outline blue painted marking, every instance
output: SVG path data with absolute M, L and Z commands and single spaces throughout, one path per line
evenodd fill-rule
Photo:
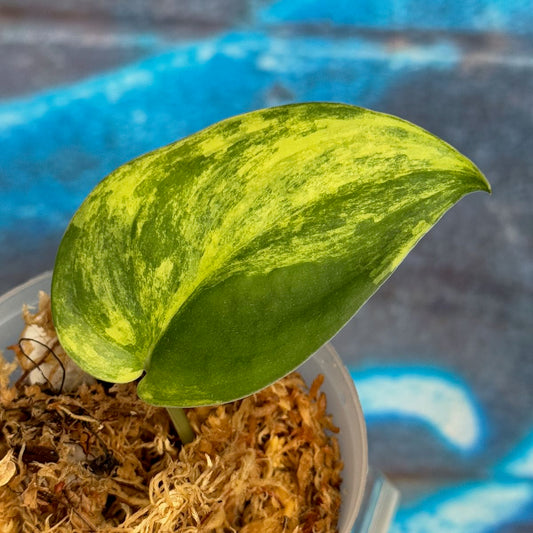
M 282 38 L 259 33 L 232 33 L 224 36 L 184 45 L 114 72 L 16 101 L 9 101 L 0 106 L 0 192 L 0 227 L 7 231 L 38 231 L 43 235 L 63 230 L 75 210 L 94 185 L 112 170 L 129 159 L 185 136 L 225 117 L 266 106 L 296 101 L 322 100 L 347 102 L 372 107 L 396 81 L 418 71 L 421 66 L 440 69 L 453 69 L 459 60 L 458 50 L 444 41 L 429 47 L 409 47 L 394 52 L 382 45 L 359 39 L 335 39 L 300 37 Z
M 431 2 L 424 0 L 388 0 L 377 2 L 373 0 L 328 0 L 278 0 L 271 3 L 258 12 L 259 21 L 268 24 L 281 24 L 289 22 L 320 23 L 328 23 L 336 25 L 353 25 L 361 27 L 392 29 L 417 29 L 430 30 L 441 29 L 455 31 L 492 31 L 523 34 L 531 34 L 533 23 L 533 8 L 530 0 L 477 0 L 472 1 L 458 0 L 435 0 Z
M 392 528 L 392 533 L 487 533 L 491 531 L 499 531 L 501 527 L 527 517 L 529 507 L 533 501 L 533 482 L 518 482 L 492 481 L 484 483 L 472 483 L 440 491 L 432 496 L 419 502 L 413 506 L 401 509 L 397 515 Z
M 528 478 L 533 479 L 533 430 L 522 442 L 518 444 L 514 450 L 505 458 L 501 462 L 496 468 L 498 472 L 507 474 L 519 478 Z
M 469 453 L 477 449 L 482 442 L 485 433 L 483 416 L 479 407 L 469 391 L 468 387 L 452 375 L 428 368 L 372 368 L 363 371 L 351 370 L 351 374 L 356 385 L 365 417 L 369 424 L 394 419 L 405 421 L 411 420 L 424 423 L 435 433 L 444 444 L 458 451 Z

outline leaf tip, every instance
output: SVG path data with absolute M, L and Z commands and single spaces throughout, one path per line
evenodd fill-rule
M 480 180 L 481 186 L 480 190 L 489 193 L 487 194 L 492 194 L 492 188 L 490 183 L 483 173 L 478 169 Z
M 487 192 L 488 194 L 492 194 L 492 188 L 490 183 L 482 171 L 471 161 L 470 162 L 473 168 L 473 174 L 476 178 L 477 186 L 474 190 L 478 190 L 483 192 Z

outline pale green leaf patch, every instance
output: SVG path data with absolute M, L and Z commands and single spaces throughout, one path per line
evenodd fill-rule
M 231 118 L 121 166 L 95 188 L 72 219 L 58 251 L 52 289 L 53 314 L 59 337 L 66 350 L 82 367 L 101 379 L 123 383 L 144 375 L 138 387 L 140 397 L 157 405 L 189 406 L 225 402 L 251 394 L 291 371 L 337 332 L 388 277 L 417 242 L 453 204 L 470 191 L 490 190 L 488 182 L 470 161 L 440 139 L 401 119 L 343 104 L 309 103 L 266 109 Z

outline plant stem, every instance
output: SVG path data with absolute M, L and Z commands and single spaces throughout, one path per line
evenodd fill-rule
M 183 409 L 178 407 L 167 407 L 167 411 L 169 414 L 175 428 L 182 443 L 185 444 L 189 443 L 193 441 L 195 435 Z

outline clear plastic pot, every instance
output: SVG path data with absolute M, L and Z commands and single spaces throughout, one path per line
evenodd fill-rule
M 331 345 L 327 344 L 306 361 L 298 370 L 309 384 L 319 373 L 325 377 L 322 389 L 327 394 L 328 410 L 333 416 L 334 422 L 340 429 L 338 436 L 343 463 L 342 503 L 339 524 L 339 533 L 362 532 L 386 532 L 397 501 L 397 494 L 382 476 L 373 471 L 369 475 L 367 438 L 364 417 L 353 381 L 342 361 Z M 0 349 L 17 342 L 23 327 L 21 311 L 23 305 L 37 306 L 38 292 L 42 290 L 49 293 L 51 281 L 51 272 L 46 272 L 17 287 L 0 297 Z

